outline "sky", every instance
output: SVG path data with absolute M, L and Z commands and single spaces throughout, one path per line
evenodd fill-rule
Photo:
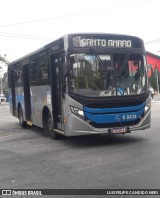
M 160 0 L 91 0 L 19 0 L 0 0 L 0 55 L 6 55 L 6 59 L 11 62 L 39 48 L 64 35 L 69 33 L 94 32 L 126 34 L 141 37 L 144 41 L 146 50 L 155 54 L 160 55 L 160 24 L 159 20 L 160 6 Z M 2 68 L 6 71 L 6 66 Z

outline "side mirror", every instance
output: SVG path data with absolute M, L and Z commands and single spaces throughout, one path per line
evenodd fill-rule
M 65 62 L 63 64 L 63 77 L 65 78 L 68 74 L 68 64 L 69 63 Z

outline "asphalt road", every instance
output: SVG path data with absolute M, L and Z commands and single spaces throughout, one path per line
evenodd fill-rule
M 42 130 L 36 127 L 24 129 L 20 128 L 17 118 L 12 117 L 7 103 L 2 103 L 0 106 L 0 188 L 3 189 L 42 189 L 58 189 L 62 188 L 69 189 L 156 189 L 160 188 L 160 103 L 152 103 L 152 126 L 150 130 L 132 132 L 131 134 L 109 136 L 111 135 L 101 136 L 88 136 L 67 138 L 63 138 L 59 140 L 52 140 L 51 138 L 42 136 Z M 109 197 L 111 196 L 79 196 L 82 197 Z M 62 197 L 79 197 L 77 196 L 59 196 Z M 123 197 L 123 196 L 113 196 L 110 197 Z M 142 196 L 146 198 L 151 196 Z M 140 197 L 138 196 L 130 196 L 133 197 Z

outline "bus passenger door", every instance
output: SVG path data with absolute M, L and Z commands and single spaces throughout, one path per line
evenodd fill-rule
M 62 66 L 61 62 L 60 53 L 56 53 L 56 54 L 51 55 L 51 74 L 50 72 L 51 81 L 52 99 L 52 107 L 53 117 L 54 125 L 54 129 L 62 130 L 64 129 L 63 116 L 63 106 L 62 89 Z
M 26 119 L 27 121 L 31 121 L 31 101 L 30 88 L 29 73 L 29 65 L 24 65 L 23 68 L 23 72 L 22 70 L 23 74 L 23 80 L 24 96 L 24 101 L 25 113 Z

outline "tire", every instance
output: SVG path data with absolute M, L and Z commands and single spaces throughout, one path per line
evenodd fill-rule
M 44 133 L 45 136 L 49 136 L 54 139 L 58 139 L 59 138 L 59 134 L 56 133 L 53 129 L 54 129 L 53 124 L 53 122 L 50 112 L 45 112 L 48 114 L 46 115 L 45 115 L 43 123 Z
M 24 120 L 22 107 L 19 107 L 18 109 L 18 113 L 19 123 L 21 127 L 25 128 L 27 126 L 27 122 L 25 121 Z

